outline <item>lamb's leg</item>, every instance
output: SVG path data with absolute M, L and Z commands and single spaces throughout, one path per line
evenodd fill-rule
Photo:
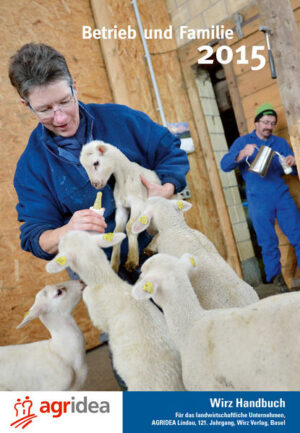
M 148 245 L 144 248 L 143 253 L 148 256 L 150 256 L 158 252 L 157 242 L 159 234 L 156 234 Z
M 128 255 L 127 260 L 125 264 L 126 269 L 130 271 L 131 271 L 137 268 L 139 264 L 139 255 L 137 235 L 132 233 L 132 227 L 134 223 L 138 217 L 140 212 L 140 208 L 135 208 L 131 207 L 131 213 L 130 218 L 126 226 L 126 228 L 128 239 Z
M 114 232 L 124 232 L 128 218 L 128 211 L 126 208 L 117 205 L 115 218 L 116 224 Z M 111 259 L 111 265 L 114 271 L 117 273 L 120 265 L 120 256 L 121 244 L 118 244 L 113 247 Z

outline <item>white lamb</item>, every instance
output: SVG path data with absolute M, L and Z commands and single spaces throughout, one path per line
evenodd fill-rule
M 51 339 L 25 344 L 6 346 L 0 347 L 0 389 L 5 390 L 39 391 L 44 390 L 79 390 L 84 383 L 87 373 L 87 366 L 85 358 L 85 340 L 71 313 L 81 298 L 84 285 L 78 281 L 69 281 L 46 286 L 37 293 L 34 304 L 17 328 L 19 328 L 36 318 L 40 318 L 41 322 L 46 326 L 51 335 Z
M 137 282 L 131 292 L 136 299 L 147 299 L 152 297 L 163 309 L 171 335 L 181 354 L 184 386 L 191 391 L 300 391 L 300 293 L 291 293 L 270 297 L 242 308 L 206 310 L 201 307 L 187 275 L 195 272 L 198 265 L 192 255 L 184 254 L 180 259 L 164 254 L 159 254 L 146 261 L 142 267 L 142 280 Z
M 130 391 L 169 391 L 184 390 L 182 383 L 180 357 L 170 337 L 164 317 L 157 307 L 150 302 L 141 304 L 131 297 L 131 286 L 119 278 L 112 269 L 104 253 L 99 247 L 109 247 L 123 240 L 126 234 L 121 233 L 98 235 L 80 231 L 72 231 L 64 235 L 59 244 L 59 254 L 47 266 L 47 272 L 59 272 L 67 266 L 71 267 L 87 285 L 83 295 L 83 299 L 88 309 L 90 317 L 94 325 L 109 334 L 109 342 L 113 357 L 114 366 L 118 373 L 122 377 Z
M 164 253 L 179 257 L 185 253 L 190 253 L 199 259 L 199 265 L 196 272 L 193 276 L 191 281 L 197 296 L 202 306 L 207 309 L 220 308 L 228 308 L 247 305 L 254 302 L 258 301 L 258 296 L 254 289 L 239 277 L 222 257 L 218 252 L 212 242 L 202 233 L 189 227 L 184 220 L 183 212 L 190 209 L 192 205 L 186 201 L 180 200 L 167 200 L 163 198 L 153 197 L 148 200 L 144 210 L 133 225 L 132 230 L 135 233 L 139 233 L 145 230 L 150 226 L 158 231 L 156 246 L 159 253 Z
M 93 186 L 98 189 L 103 188 L 112 174 L 115 178 L 114 195 L 116 210 L 115 218 L 116 224 L 114 232 L 125 232 L 125 226 L 128 237 L 128 257 L 125 265 L 127 269 L 132 270 L 139 266 L 139 253 L 138 248 L 137 235 L 132 233 L 131 227 L 138 216 L 147 198 L 147 188 L 141 183 L 140 174 L 149 181 L 156 184 L 161 184 L 160 180 L 155 172 L 145 168 L 136 163 L 131 161 L 116 147 L 102 141 L 93 141 L 84 145 L 80 156 L 80 161 L 86 171 Z M 111 260 L 112 267 L 117 273 L 120 262 L 120 246 L 118 243 L 113 249 Z M 130 210 L 130 218 L 128 218 Z

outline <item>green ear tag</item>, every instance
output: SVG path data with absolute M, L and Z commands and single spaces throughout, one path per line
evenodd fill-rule
M 67 260 L 65 256 L 61 256 L 56 258 L 55 257 L 55 262 L 59 264 L 60 266 L 64 266 L 66 264 Z
M 142 290 L 151 294 L 154 292 L 153 284 L 151 282 L 147 282 L 142 286 Z

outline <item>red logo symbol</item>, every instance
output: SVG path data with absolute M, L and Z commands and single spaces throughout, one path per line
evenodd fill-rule
M 22 430 L 23 429 L 28 426 L 37 415 L 31 413 L 31 409 L 33 404 L 31 400 L 30 401 L 29 396 L 26 396 L 24 401 L 22 403 L 20 398 L 18 398 L 16 404 L 15 402 L 14 408 L 16 412 L 16 417 L 20 416 L 22 417 L 13 422 L 10 426 L 14 426 L 14 428 L 17 428 L 22 426 Z

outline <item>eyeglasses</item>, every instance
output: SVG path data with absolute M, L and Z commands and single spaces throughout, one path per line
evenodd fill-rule
M 276 122 L 272 121 L 274 122 L 270 121 L 264 120 L 265 121 L 261 120 L 259 122 L 264 124 L 266 126 L 271 125 L 269 126 L 274 127 L 276 124 Z
M 64 112 L 72 107 L 73 107 L 77 100 L 72 86 L 70 86 L 71 91 L 71 95 L 68 96 L 64 99 L 58 104 L 56 104 L 56 108 L 54 109 L 53 107 L 45 108 L 41 110 L 37 110 L 32 107 L 29 102 L 27 104 L 31 111 L 35 114 L 37 118 L 44 121 L 51 120 L 54 116 L 55 112 L 58 111 Z

